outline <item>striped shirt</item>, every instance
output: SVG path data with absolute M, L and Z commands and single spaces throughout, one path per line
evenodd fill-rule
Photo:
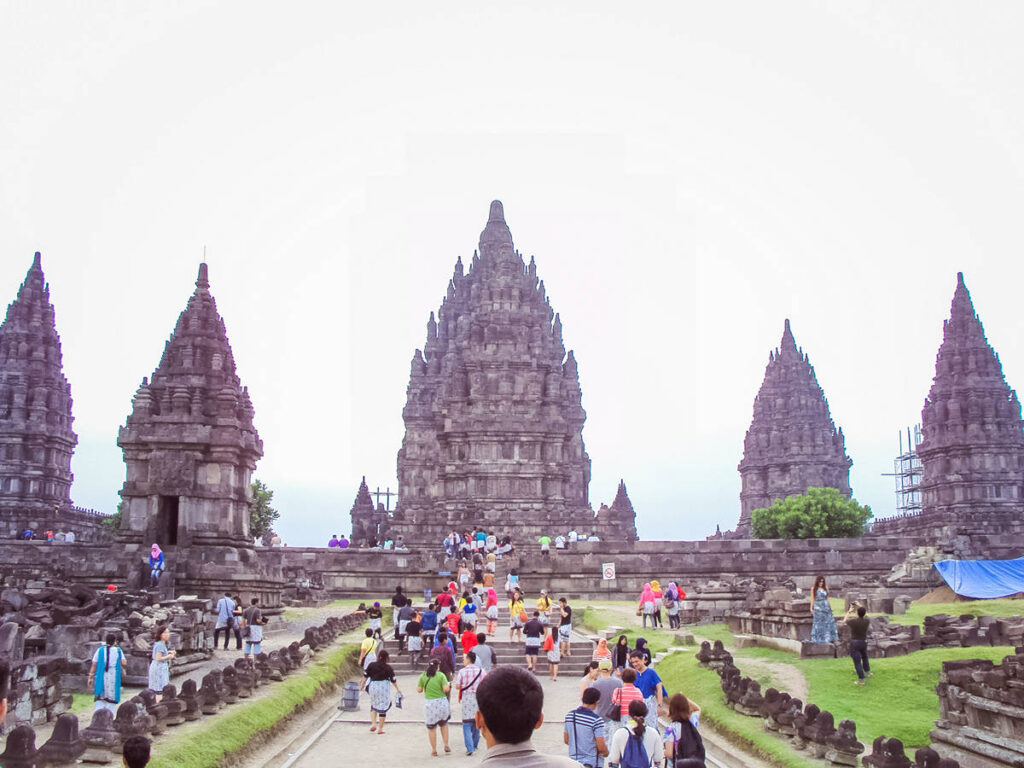
M 601 763 L 597 749 L 596 739 L 604 737 L 604 720 L 592 710 L 586 707 L 581 706 L 566 714 L 564 721 L 564 733 L 568 735 L 569 757 L 584 765 L 597 766 Z
M 645 701 L 641 692 L 635 685 L 628 683 L 624 683 L 621 688 L 615 690 L 612 695 L 612 702 L 620 704 L 620 715 L 623 720 L 628 719 L 629 715 L 628 713 L 629 705 L 632 701 Z

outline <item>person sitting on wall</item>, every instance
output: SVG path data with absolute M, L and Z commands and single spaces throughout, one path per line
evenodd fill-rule
M 338 539 L 336 534 L 332 534 L 332 536 L 328 543 L 328 547 L 332 548 L 336 548 L 340 546 L 340 543 Z
M 163 553 L 158 544 L 154 542 L 151 547 L 149 559 L 150 577 L 150 588 L 156 587 L 165 568 L 165 558 Z
M 74 532 L 69 530 L 66 534 L 65 539 L 66 543 L 74 543 L 76 539 Z
M 346 549 L 350 546 L 350 542 L 343 533 L 339 540 L 338 546 L 342 549 Z
M 26 528 L 21 534 L 20 538 L 24 540 L 32 540 L 34 537 L 34 531 L 30 528 Z

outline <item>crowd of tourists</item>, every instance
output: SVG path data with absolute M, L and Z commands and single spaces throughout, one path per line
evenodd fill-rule
M 76 540 L 76 534 L 71 530 L 65 531 L 61 529 L 54 530 L 36 531 L 35 529 L 28 527 L 21 532 L 17 537 L 23 540 L 30 540 L 45 541 L 49 543 L 74 543 Z
M 680 627 L 681 620 L 679 615 L 682 602 L 686 597 L 686 592 L 674 582 L 669 582 L 663 590 L 658 580 L 652 580 L 644 584 L 637 604 L 636 613 L 642 620 L 642 626 L 646 629 L 649 621 L 652 629 L 664 627 L 663 611 L 668 620 L 668 629 L 676 629 Z
M 546 533 L 541 535 L 537 540 L 540 546 L 541 555 L 546 556 L 550 555 L 551 548 L 561 551 L 570 549 L 578 543 L 589 542 L 600 542 L 601 540 L 596 532 L 582 534 L 573 529 L 564 534 L 559 533 L 553 538 Z
M 466 561 L 473 560 L 483 560 L 486 555 L 489 562 L 513 555 L 515 551 L 511 536 L 507 534 L 499 535 L 493 531 L 486 531 L 480 528 L 474 528 L 468 531 L 461 532 L 454 530 L 445 536 L 442 542 L 442 549 L 445 554 L 446 558 Z
M 554 600 L 541 588 L 535 599 L 527 598 L 515 569 L 506 578 L 504 603 L 508 610 L 509 641 L 523 643 L 522 658 L 503 659 L 501 667 L 491 641 L 498 632 L 499 598 L 495 587 L 457 576 L 423 607 L 416 607 L 399 586 L 390 599 L 391 618 L 399 653 L 407 654 L 414 669 L 427 665 L 416 681 L 416 691 L 423 696 L 426 727 L 432 756 L 451 751 L 448 723 L 461 720 L 465 752 L 475 754 L 483 738 L 488 742 L 488 756 L 507 753 L 504 744 L 515 745 L 516 751 L 532 752 L 529 735 L 540 720 L 522 726 L 514 742 L 495 737 L 494 718 L 539 711 L 540 703 L 531 702 L 511 711 L 505 705 L 519 695 L 544 696 L 535 678 L 544 673 L 557 682 L 561 659 L 572 655 L 572 608 L 565 597 Z M 679 692 L 670 697 L 653 665 L 647 642 L 642 636 L 631 646 L 625 633 L 611 646 L 603 637 L 597 643 L 580 685 L 580 705 L 565 716 L 564 741 L 575 764 L 558 757 L 536 765 L 618 765 L 623 767 L 664 765 L 665 756 L 676 757 L 675 766 L 703 766 L 703 745 L 698 731 L 700 708 Z M 358 659 L 365 675 L 361 687 L 370 697 L 371 733 L 384 734 L 388 711 L 401 706 L 404 697 L 388 651 L 383 648 L 385 605 L 376 600 L 367 610 L 369 621 Z M 668 726 L 660 726 L 659 714 L 667 718 Z M 488 686 L 496 700 L 487 703 Z M 539 667 L 541 659 L 547 663 L 546 671 Z

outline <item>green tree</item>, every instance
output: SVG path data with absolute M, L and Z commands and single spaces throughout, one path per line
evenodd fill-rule
M 851 538 L 863 534 L 865 523 L 873 516 L 870 507 L 861 505 L 854 499 L 845 498 L 836 488 L 811 487 L 804 495 L 795 495 L 777 501 L 769 508 L 756 509 L 752 513 L 753 537 L 764 539 Z
M 111 532 L 115 532 L 120 529 L 121 524 L 124 501 L 122 500 L 118 502 L 115 512 L 101 520 L 101 525 L 109 531 Z
M 271 506 L 273 492 L 261 481 L 254 479 L 251 485 L 252 498 L 250 504 L 250 533 L 254 539 L 263 539 L 272 531 L 273 523 L 280 518 L 280 512 Z

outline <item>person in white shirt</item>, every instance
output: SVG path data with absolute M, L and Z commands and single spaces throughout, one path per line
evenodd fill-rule
M 576 543 L 579 538 L 578 531 L 574 530 L 569 531 L 567 536 L 569 544 Z
M 67 531 L 65 538 L 66 543 L 74 543 L 76 539 L 75 540 L 75 535 L 73 531 Z
M 630 702 L 628 710 L 630 721 L 617 730 L 612 737 L 608 755 L 605 762 L 610 765 L 617 765 L 621 760 L 630 739 L 638 739 L 641 743 L 652 766 L 662 766 L 664 762 L 664 747 L 657 728 L 645 726 L 645 721 L 648 711 L 647 706 L 641 699 Z
M 560 534 L 555 537 L 554 542 L 556 550 L 564 550 L 566 547 L 566 538 Z

